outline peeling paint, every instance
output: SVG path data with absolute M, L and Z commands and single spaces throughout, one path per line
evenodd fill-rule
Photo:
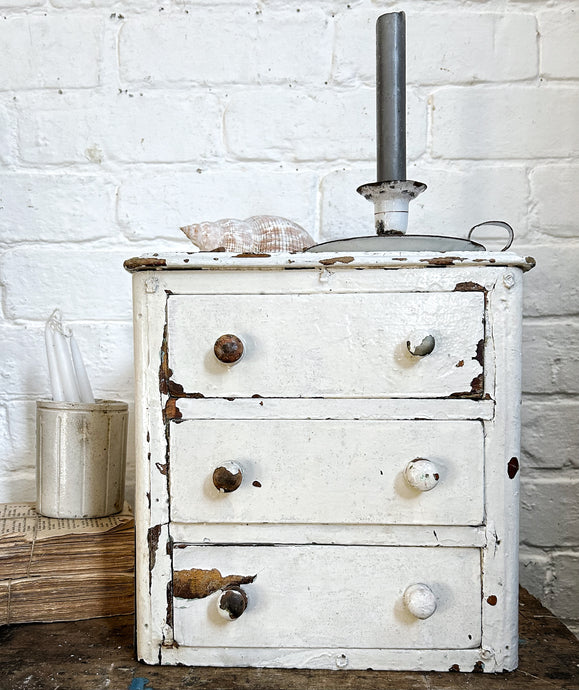
M 449 266 L 453 265 L 455 261 L 466 261 L 462 258 L 457 256 L 449 256 L 447 257 L 433 257 L 424 259 L 420 259 L 420 262 L 426 263 L 431 266 Z
M 125 260 L 123 266 L 127 271 L 144 270 L 155 268 L 161 268 L 167 266 L 166 259 L 135 257 Z
M 171 380 L 173 373 L 168 364 L 168 341 L 167 334 L 168 326 L 166 322 L 165 322 L 163 330 L 162 342 L 160 352 L 159 381 L 159 386 L 161 394 L 168 394 L 174 397 L 184 397 L 184 391 L 183 386 Z
M 455 285 L 454 291 L 467 292 L 475 291 L 479 291 L 486 292 L 485 288 L 479 284 L 474 282 L 462 282 Z
M 149 555 L 149 568 L 150 574 L 155 566 L 156 558 L 156 554 L 161 531 L 161 524 L 151 527 L 148 531 L 147 536 Z
M 497 597 L 494 595 L 489 595 L 491 596 L 487 597 L 487 603 L 492 606 L 495 606 L 497 603 Z
M 480 660 L 475 663 L 475 664 L 473 668 L 473 673 L 483 673 L 484 671 L 484 663 Z
M 178 420 L 182 419 L 182 414 L 177 405 L 178 399 L 171 397 L 167 399 L 166 405 L 163 412 L 164 421 L 167 422 L 171 420 Z
M 175 571 L 173 577 L 173 595 L 178 598 L 191 599 L 205 598 L 217 591 L 236 586 L 253 583 L 257 575 L 248 576 L 234 575 L 223 576 L 218 569 L 205 570 L 200 569 L 185 570 Z
M 455 366 L 458 368 L 463 367 L 464 365 L 464 360 L 460 360 Z
M 332 265 L 338 263 L 342 263 L 346 264 L 350 263 L 354 261 L 354 257 L 350 256 L 345 256 L 341 257 L 336 257 L 328 259 L 323 259 L 318 262 L 325 266 Z
M 507 471 L 509 479 L 514 479 L 519 470 L 519 462 L 517 457 L 512 457 L 509 461 L 507 467 Z
M 167 476 L 168 472 L 168 465 L 167 463 L 163 464 L 158 462 L 155 465 L 161 474 Z
M 234 255 L 234 258 L 270 258 L 272 254 L 262 253 L 256 253 L 246 252 L 236 255 Z
M 460 668 L 458 664 L 454 664 L 449 668 L 449 672 L 460 672 Z
M 477 361 L 483 368 L 484 366 L 484 346 L 485 342 L 483 337 L 477 344 L 476 353 L 473 359 Z

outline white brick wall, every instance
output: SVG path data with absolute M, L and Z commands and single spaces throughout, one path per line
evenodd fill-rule
M 0 0 L 0 343 L 0 501 L 34 499 L 34 400 L 49 393 L 43 346 L 43 322 L 58 305 L 74 327 L 98 395 L 132 400 L 132 364 L 130 282 L 121 259 L 149 251 L 189 248 L 177 226 L 201 220 L 268 212 L 292 217 L 319 239 L 372 233 L 372 207 L 354 192 L 357 185 L 374 180 L 374 21 L 381 12 L 393 9 L 387 0 L 320 1 L 266 0 Z M 430 189 L 413 204 L 411 231 L 465 236 L 470 226 L 485 219 L 504 218 L 516 227 L 515 251 L 538 258 L 538 265 L 525 279 L 521 581 L 579 631 L 579 284 L 576 277 L 579 254 L 579 0 L 531 1 L 409 0 L 399 8 L 408 12 L 408 140 L 409 176 L 427 183 Z M 132 491 L 133 465 L 129 465 L 128 484 Z

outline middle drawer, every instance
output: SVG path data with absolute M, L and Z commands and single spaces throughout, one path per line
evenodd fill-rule
M 483 520 L 483 430 L 481 421 L 257 420 L 189 420 L 170 425 L 170 489 L 173 521 L 205 523 L 280 523 L 481 525 Z M 219 491 L 214 482 L 230 489 L 240 480 L 240 486 L 227 493 Z

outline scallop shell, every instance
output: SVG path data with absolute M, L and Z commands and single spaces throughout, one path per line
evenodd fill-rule
M 282 217 L 263 215 L 250 217 L 244 220 L 232 219 L 224 219 L 213 222 L 208 221 L 186 226 L 180 228 L 191 241 L 202 251 L 210 251 L 221 248 L 229 252 L 242 252 L 255 253 L 301 251 L 313 245 L 315 240 L 301 227 L 292 221 Z

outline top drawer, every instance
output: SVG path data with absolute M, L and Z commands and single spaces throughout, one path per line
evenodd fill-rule
M 484 340 L 484 295 L 479 292 L 434 292 L 430 293 L 280 294 L 172 295 L 168 296 L 168 363 L 174 381 L 188 394 L 200 394 L 207 397 L 394 397 L 409 398 L 482 397 L 482 344 Z M 214 343 L 223 334 L 234 334 L 244 343 L 243 357 L 234 365 L 222 364 L 214 354 Z M 434 337 L 434 349 L 428 354 L 417 356 L 409 352 L 406 342 L 419 343 L 427 336 Z

